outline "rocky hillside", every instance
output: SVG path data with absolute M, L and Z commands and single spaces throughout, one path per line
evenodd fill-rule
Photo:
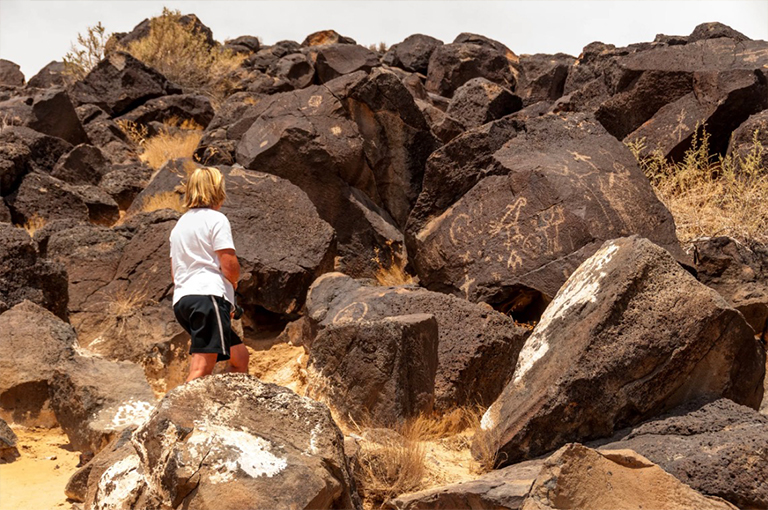
M 66 495 L 84 509 L 372 508 L 768 508 L 768 402 L 764 403 L 768 312 L 768 247 L 752 240 L 708 236 L 680 242 L 673 216 L 648 179 L 648 157 L 676 169 L 701 149 L 701 126 L 706 126 L 705 159 L 741 157 L 757 173 L 731 179 L 764 178 L 768 171 L 755 157 L 768 135 L 768 41 L 755 41 L 717 22 L 698 26 L 689 36 L 666 36 L 620 48 L 595 41 L 579 55 L 518 55 L 498 41 L 465 32 L 449 43 L 418 33 L 379 53 L 331 30 L 267 46 L 251 35 L 220 43 L 197 16 L 168 13 L 108 39 L 102 59 L 92 65 L 52 62 L 28 81 L 12 62 L 0 61 L 0 452 L 7 463 L 18 457 L 13 427 L 61 427 L 86 462 L 71 478 Z M 219 374 L 184 384 L 189 340 L 172 315 L 168 235 L 182 212 L 180 198 L 188 170 L 212 164 L 224 173 L 229 197 L 222 210 L 231 221 L 242 273 L 239 289 L 245 313 L 241 326 L 253 360 L 277 343 L 301 346 L 300 360 L 248 374 Z M 418 450 L 408 424 L 476 414 L 435 436 L 455 450 L 471 450 L 478 468 L 472 478 L 451 484 L 448 476 L 404 482 Z M 170 37 L 190 54 L 165 61 L 160 50 Z

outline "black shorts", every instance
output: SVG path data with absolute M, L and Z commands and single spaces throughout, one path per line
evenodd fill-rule
M 189 295 L 181 298 L 174 306 L 174 313 L 177 320 L 183 328 L 191 337 L 190 354 L 197 353 L 218 353 L 217 362 L 230 359 L 230 348 L 235 345 L 241 344 L 242 340 L 238 336 L 231 328 L 230 314 L 231 306 L 229 302 L 222 297 L 207 295 Z

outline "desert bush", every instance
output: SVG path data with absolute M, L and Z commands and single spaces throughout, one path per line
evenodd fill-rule
M 202 126 L 191 120 L 186 120 L 180 123 L 175 117 L 163 121 L 163 127 L 158 134 L 148 137 L 146 126 L 139 125 L 131 121 L 118 121 L 118 126 L 126 135 L 139 155 L 139 159 L 146 163 L 152 168 L 156 170 L 162 167 L 169 160 L 180 158 L 192 158 L 202 137 Z
M 86 34 L 77 34 L 77 43 L 71 43 L 71 50 L 62 58 L 65 65 L 64 74 L 74 81 L 83 79 L 105 56 L 105 44 L 112 34 L 107 34 L 105 29 L 99 21 L 97 25 L 87 28 Z
M 765 198 L 768 194 L 768 162 L 764 156 L 764 149 L 759 140 L 757 130 L 753 135 L 752 147 L 747 156 L 711 156 L 709 145 L 709 137 L 705 125 L 698 126 L 690 147 L 680 162 L 669 162 L 658 150 L 645 157 L 639 156 L 646 148 L 644 139 L 635 140 L 627 144 L 654 188 L 657 195 L 670 211 L 675 219 L 678 238 L 684 243 L 703 236 L 729 235 L 746 243 L 768 243 L 768 209 L 765 205 Z
M 171 209 L 183 213 L 187 210 L 184 207 L 183 195 L 180 194 L 173 191 L 156 194 L 145 198 L 142 204 L 141 211 L 144 212 L 150 212 L 162 209 Z
M 232 90 L 237 79 L 237 72 L 246 56 L 239 55 L 218 45 L 210 46 L 204 35 L 196 30 L 193 24 L 185 24 L 180 21 L 181 15 L 179 11 L 174 11 L 164 8 L 161 16 L 150 19 L 150 33 L 145 37 L 131 42 L 123 49 L 148 65 L 156 69 L 173 82 L 183 88 L 185 92 L 205 94 L 217 104 Z

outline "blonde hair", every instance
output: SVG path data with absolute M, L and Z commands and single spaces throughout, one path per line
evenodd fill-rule
M 202 167 L 194 170 L 188 178 L 186 186 L 184 203 L 185 209 L 214 207 L 222 204 L 226 198 L 226 194 L 223 175 L 216 167 Z

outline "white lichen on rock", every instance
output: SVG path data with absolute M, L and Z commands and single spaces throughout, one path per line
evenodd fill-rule
M 94 510 L 113 510 L 131 508 L 139 488 L 144 482 L 144 478 L 139 471 L 140 461 L 138 455 L 130 455 L 120 460 L 108 468 L 99 479 L 96 496 L 93 507 Z

